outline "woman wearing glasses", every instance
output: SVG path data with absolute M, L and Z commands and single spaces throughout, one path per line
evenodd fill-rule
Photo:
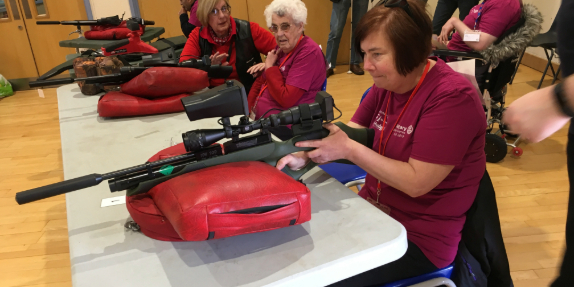
M 267 23 L 275 37 L 277 48 L 271 51 L 267 55 L 264 74 L 256 80 L 249 95 L 249 107 L 252 119 L 258 119 L 265 114 L 269 115 L 303 103 L 313 103 L 317 92 L 321 91 L 326 78 L 326 62 L 320 47 L 309 37 L 304 35 L 304 27 L 306 23 L 307 11 L 305 4 L 299 0 L 274 0 L 264 11 Z M 279 129 L 271 130 L 275 135 L 282 139 L 287 139 L 293 137 L 290 129 L 284 127 Z
M 428 273 L 451 264 L 455 259 L 466 214 L 473 202 L 486 167 L 484 150 L 486 123 L 479 96 L 469 81 L 438 59 L 426 59 L 431 51 L 432 23 L 421 0 L 389 0 L 372 9 L 361 19 L 355 32 L 355 47 L 364 57 L 364 69 L 373 77 L 374 85 L 360 105 L 348 125 L 355 128 L 367 127 L 376 130 L 373 147 L 365 147 L 350 139 L 336 125 L 325 124 L 331 135 L 323 139 L 296 143 L 297 147 L 314 147 L 313 151 L 296 153 L 282 158 L 277 165 L 278 170 L 286 166 L 298 170 L 311 160 L 317 163 L 325 163 L 340 159 L 349 160 L 367 171 L 366 183 L 358 194 L 376 207 L 401 223 L 407 231 L 408 247 L 405 255 L 398 260 L 334 284 L 334 286 L 375 286 Z
M 231 18 L 231 7 L 228 0 L 201 0 L 197 9 L 197 17 L 203 26 L 194 29 L 190 34 L 180 57 L 180 62 L 193 58 L 199 59 L 204 55 L 209 55 L 214 66 L 220 64 L 233 66 L 233 71 L 229 79 L 239 80 L 245 87 L 246 92 L 248 93 L 256 77 L 264 68 L 260 54 L 266 54 L 275 48 L 275 40 L 272 34 L 255 23 L 237 19 Z M 226 79 L 210 79 L 210 86 L 216 86 L 223 84 Z

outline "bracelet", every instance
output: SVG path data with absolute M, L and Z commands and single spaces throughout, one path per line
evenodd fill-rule
M 574 118 L 574 111 L 570 108 L 568 104 L 568 100 L 565 97 L 563 90 L 562 83 L 558 83 L 560 84 L 555 85 L 554 92 L 555 98 L 563 114 L 569 117 L 570 117 Z

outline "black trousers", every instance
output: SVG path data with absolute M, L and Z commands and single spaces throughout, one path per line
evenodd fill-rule
M 462 20 L 468 15 L 472 7 L 478 4 L 479 0 L 438 0 L 437 6 L 433 18 L 433 34 L 440 35 L 442 28 L 446 22 L 450 19 L 458 7 L 459 10 L 459 19 Z
M 330 285 L 328 287 L 334 287 L 347 286 L 351 287 L 372 286 L 378 286 L 392 282 L 413 277 L 432 272 L 438 269 L 424 254 L 420 249 L 420 248 L 410 241 L 408 241 L 408 248 L 406 254 L 399 259 L 390 263 L 354 276 Z
M 566 249 L 559 276 L 551 286 L 552 287 L 557 287 L 574 286 L 574 185 L 573 187 L 574 179 L 574 128 L 571 122 L 569 130 L 567 149 L 567 162 L 568 174 L 570 185 L 568 210 L 566 226 Z

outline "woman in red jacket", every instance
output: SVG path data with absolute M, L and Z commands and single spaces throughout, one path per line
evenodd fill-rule
M 305 103 L 313 103 L 317 92 L 321 91 L 326 78 L 326 61 L 319 45 L 303 33 L 307 15 L 307 10 L 304 3 L 299 0 L 274 0 L 265 10 L 266 22 L 274 34 L 277 44 L 277 48 L 268 53 L 265 63 L 265 70 L 262 76 L 257 79 L 252 88 L 248 98 L 252 119 L 258 119 L 266 113 L 271 114 Z M 292 137 L 291 130 L 285 127 L 270 130 L 274 135 L 284 140 Z
M 212 65 L 233 65 L 233 71 L 229 79 L 239 80 L 245 87 L 246 93 L 248 93 L 256 77 L 264 68 L 260 54 L 266 54 L 275 48 L 275 38 L 270 32 L 255 23 L 237 19 L 231 17 L 231 7 L 228 0 L 203 0 L 198 3 L 197 17 L 203 26 L 194 29 L 190 34 L 180 57 L 180 62 L 193 58 L 198 59 L 205 55 L 209 55 L 212 61 Z M 226 79 L 210 79 L 210 86 L 216 86 L 223 84 Z

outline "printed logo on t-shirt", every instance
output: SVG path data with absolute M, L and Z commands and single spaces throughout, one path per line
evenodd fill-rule
M 404 126 L 399 125 L 401 124 L 397 124 L 393 132 L 393 136 L 399 137 L 400 138 L 404 138 L 407 133 L 407 132 L 409 128 L 408 128 Z M 409 127 L 412 128 L 412 126 Z M 411 134 L 409 133 L 408 133 L 409 135 Z
M 407 134 L 409 134 L 410 135 L 413 131 L 414 129 L 412 125 L 410 125 L 407 130 Z
M 382 122 L 384 119 L 385 112 L 383 111 L 379 111 L 373 124 L 373 126 L 379 130 L 380 132 L 382 129 Z

